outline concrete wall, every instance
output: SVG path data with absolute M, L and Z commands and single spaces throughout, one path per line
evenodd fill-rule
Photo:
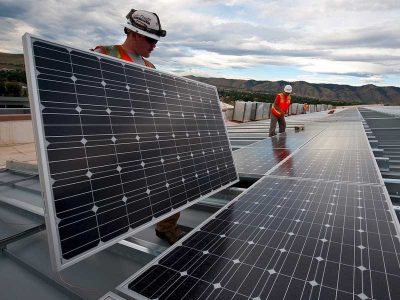
M 263 119 L 269 119 L 270 117 L 270 115 L 271 103 L 266 103 L 264 104 Z
M 259 102 L 252 102 L 251 113 L 251 120 L 262 120 L 263 118 L 264 113 L 266 110 L 265 106 L 266 104 L 267 103 Z
M 235 102 L 232 121 L 247 122 L 249 122 L 251 119 L 252 105 L 254 104 L 251 102 L 239 101 L 235 101 Z
M 243 122 L 247 122 L 251 121 L 251 115 L 252 107 L 253 103 L 251 102 L 245 102 L 245 110 L 243 118 Z
M 7 121 L 3 120 L 0 120 L 0 146 L 7 145 L 12 145 L 19 144 L 30 143 L 34 142 L 32 124 L 31 120 L 11 120 Z
M 233 113 L 234 109 L 232 108 L 226 108 L 228 109 L 224 109 L 222 110 L 224 119 L 227 120 L 232 121 L 233 117 Z
M 232 120 L 235 121 L 243 122 L 246 105 L 246 102 L 242 101 L 235 101 L 234 107 L 233 116 Z

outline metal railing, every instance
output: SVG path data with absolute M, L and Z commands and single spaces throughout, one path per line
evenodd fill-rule
M 0 108 L 0 115 L 5 115 L 14 114 L 12 115 L 19 114 L 30 114 L 30 108 Z

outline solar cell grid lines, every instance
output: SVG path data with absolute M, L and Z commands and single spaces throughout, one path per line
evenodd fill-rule
M 368 150 L 369 146 L 366 142 L 366 136 L 361 136 L 351 135 L 347 136 L 339 135 L 334 138 L 327 136 L 321 136 L 314 140 L 308 144 L 304 146 L 307 148 L 316 149 L 325 149 L 329 150 L 332 149 L 336 149 L 340 150 L 342 149 L 353 150 L 357 150 L 359 149 L 364 150 Z
M 285 133 L 278 136 L 274 136 L 274 137 L 262 140 L 252 144 L 248 147 L 255 148 L 278 149 L 286 149 L 290 151 L 293 151 L 297 149 L 309 140 L 313 135 L 305 134 L 289 133 Z
M 354 136 L 359 137 L 364 136 L 364 130 L 362 125 L 360 122 L 354 123 L 356 122 L 341 122 L 338 124 L 332 125 L 327 128 L 326 129 L 323 133 L 323 136 L 332 137 L 343 137 Z
M 49 215 L 55 252 L 61 251 L 56 259 L 57 268 L 68 266 L 92 252 L 113 243 L 141 226 L 180 209 L 203 197 L 237 181 L 237 176 L 215 87 L 165 73 L 149 69 L 98 54 L 79 50 L 27 36 L 25 40 L 25 53 L 31 53 L 27 61 L 31 69 L 31 94 L 37 96 L 32 100 L 37 130 L 37 142 L 40 146 L 42 173 L 46 186 Z
M 234 151 L 234 160 L 238 171 L 241 176 L 257 178 L 264 175 L 276 165 L 296 151 L 298 148 L 308 144 L 314 137 L 319 134 L 322 129 L 321 128 L 317 129 L 310 126 L 310 132 L 305 133 L 303 132 L 299 133 L 289 132 L 272 137 L 272 138 L 259 141 L 241 149 Z
M 304 149 L 291 157 L 278 168 L 270 174 L 273 175 L 295 177 L 337 181 L 348 182 L 363 183 L 380 184 L 379 175 L 377 172 L 370 150 L 359 150 L 355 151 L 349 150 L 330 150 Z
M 336 112 L 328 117 L 318 120 L 315 121 L 318 122 L 323 122 L 321 123 L 328 122 L 332 123 L 335 122 L 341 122 L 354 123 L 356 124 L 361 121 L 361 117 L 357 109 L 358 108 L 350 108 Z M 351 124 L 345 124 L 347 125 L 345 126 L 349 125 Z
M 382 186 L 370 186 L 347 183 L 275 178 L 266 176 L 237 200 L 227 206 L 180 245 L 132 279 L 128 279 L 119 289 L 125 293 L 147 299 L 334 299 L 395 299 L 400 292 L 398 284 L 400 277 L 399 256 L 400 246 L 396 230 Z
M 234 161 L 239 174 L 242 176 L 249 175 L 257 175 L 262 176 L 269 170 L 285 158 L 290 155 L 290 151 L 286 149 L 274 149 L 259 147 L 244 147 L 240 149 L 233 152 Z
M 350 147 L 354 148 L 358 146 L 363 148 L 368 147 L 367 139 L 365 135 L 363 126 L 362 126 L 361 122 L 349 122 L 343 121 L 338 123 L 332 122 L 321 132 L 313 142 L 318 145 L 318 143 L 325 142 L 330 142 L 331 146 L 337 148 L 341 147 L 347 149 Z M 332 141 L 339 141 L 335 147 L 332 142 Z M 313 145 L 313 143 L 310 144 Z
M 331 122 L 327 128 L 325 129 L 328 131 L 333 131 L 338 130 L 352 132 L 354 131 L 355 134 L 360 134 L 358 133 L 362 132 L 363 127 L 361 123 L 359 122 L 348 122 L 342 121 L 344 122 Z

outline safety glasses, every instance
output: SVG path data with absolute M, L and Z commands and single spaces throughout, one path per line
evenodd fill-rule
M 158 40 L 145 36 L 143 36 L 146 40 L 148 43 L 153 45 L 157 44 Z

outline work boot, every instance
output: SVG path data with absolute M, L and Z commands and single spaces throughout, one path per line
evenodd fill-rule
M 269 137 L 272 137 L 278 134 L 275 133 L 271 133 L 270 132 Z
M 177 226 L 175 231 L 176 237 L 177 235 L 177 240 L 179 240 L 185 236 L 188 233 L 184 231 L 178 226 Z
M 186 232 L 182 231 L 178 225 L 173 231 L 171 231 L 161 232 L 156 229 L 156 236 L 165 241 L 168 242 L 169 245 L 172 245 L 180 239 L 186 234 Z

